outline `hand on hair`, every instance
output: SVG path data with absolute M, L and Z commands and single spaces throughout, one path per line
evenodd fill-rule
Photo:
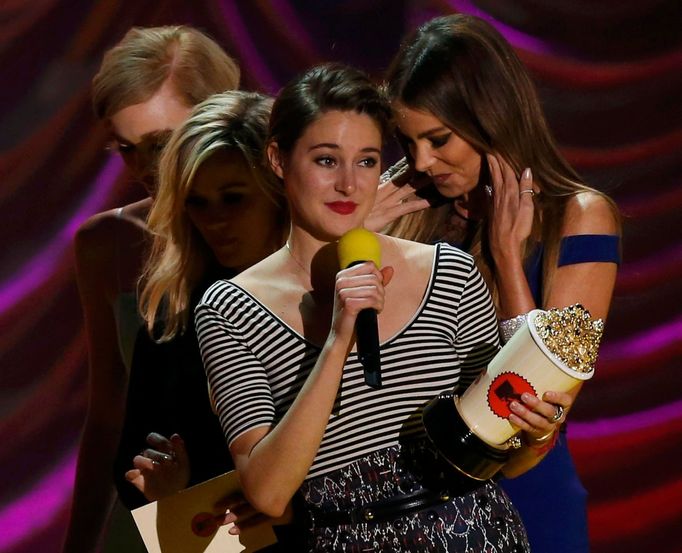
M 150 433 L 147 437 L 147 442 L 151 447 L 146 449 L 132 460 L 134 468 L 126 472 L 125 478 L 140 490 L 149 501 L 155 501 L 179 491 L 187 487 L 190 479 L 190 464 L 184 442 L 180 436 L 176 434 L 172 435 L 170 440 L 157 433 Z
M 536 192 L 531 170 L 527 168 L 523 171 L 522 176 L 518 178 L 509 163 L 500 156 L 488 154 L 487 159 L 489 166 L 492 191 L 490 200 L 489 223 L 489 232 L 491 252 L 496 263 L 505 258 L 512 256 L 516 259 L 520 259 L 525 242 L 531 234 L 534 212 L 534 205 L 533 198 Z
M 380 232 L 391 223 L 403 216 L 430 207 L 429 198 L 421 197 L 416 193 L 430 184 L 430 179 L 425 175 L 417 173 L 401 160 L 381 177 L 374 206 L 365 221 L 365 228 L 374 232 Z M 397 172 L 391 173 L 392 168 L 400 166 Z

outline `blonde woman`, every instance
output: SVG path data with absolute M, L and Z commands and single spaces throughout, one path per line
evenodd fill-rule
M 561 155 L 549 131 L 534 86 L 513 49 L 491 25 L 475 17 L 459 14 L 428 21 L 406 40 L 387 73 L 387 85 L 401 140 L 411 169 L 426 176 L 440 195 L 441 206 L 405 216 L 389 226 L 388 234 L 429 243 L 444 241 L 458 244 L 471 253 L 492 292 L 503 338 L 509 339 L 527 311 L 581 303 L 596 317 L 606 319 L 613 292 L 619 258 L 620 227 L 618 213 L 613 200 L 586 185 Z M 588 551 L 586 495 L 569 454 L 565 432 L 548 434 L 535 448 L 527 448 L 527 454 L 539 462 L 556 441 L 556 446 L 538 466 L 517 479 L 500 482 L 522 514 L 533 552 Z M 520 418 L 525 412 L 522 405 L 509 420 L 523 428 Z M 563 421 L 566 415 L 561 411 L 557 420 Z M 378 205 L 375 215 L 386 208 Z
M 79 453 L 71 518 L 64 545 L 63 552 L 89 552 L 95 549 L 116 497 L 112 479 L 113 461 L 122 423 L 129 371 L 136 334 L 141 324 L 138 313 L 135 289 L 145 258 L 149 236 L 146 219 L 152 199 L 148 199 L 95 215 L 80 228 L 75 238 L 76 272 L 85 320 L 89 357 L 89 402 Z M 142 183 L 150 195 L 154 191 L 157 156 L 171 132 L 187 118 L 193 106 L 212 94 L 239 86 L 239 67 L 216 43 L 199 31 L 185 26 L 131 29 L 117 45 L 106 53 L 92 86 L 94 111 L 109 131 L 114 149 L 118 151 L 134 179 Z M 133 545 L 118 541 L 113 549 L 132 551 Z M 110 535 L 123 535 L 116 518 Z M 124 524 L 131 525 L 129 514 Z
M 264 146 L 272 99 L 257 93 L 234 91 L 213 96 L 195 108 L 187 121 L 174 132 L 160 160 L 159 185 L 148 220 L 149 227 L 154 236 L 152 251 L 144 272 L 140 304 L 146 323 L 145 333 L 138 338 L 130 382 L 123 438 L 117 457 L 116 472 L 119 493 L 129 507 L 138 506 L 140 497 L 136 498 L 131 483 L 149 500 L 155 500 L 192 484 L 217 476 L 233 467 L 219 423 L 211 408 L 204 372 L 191 314 L 194 306 L 206 287 L 219 278 L 231 278 L 281 247 L 288 228 L 284 196 L 273 174 L 264 166 Z M 162 343 L 156 345 L 150 335 Z

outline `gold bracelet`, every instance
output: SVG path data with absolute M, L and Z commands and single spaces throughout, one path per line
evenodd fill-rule
M 539 446 L 544 445 L 544 443 L 550 440 L 554 435 L 557 429 L 555 428 L 543 436 L 539 437 L 530 436 L 534 443 L 528 443 L 528 439 L 526 442 L 529 447 Z

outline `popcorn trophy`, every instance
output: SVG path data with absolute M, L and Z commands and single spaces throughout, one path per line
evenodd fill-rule
M 509 423 L 510 403 L 515 400 L 520 401 L 521 393 L 528 392 L 540 398 L 547 391 L 567 392 L 581 381 L 589 380 L 593 375 L 604 323 L 599 319 L 593 320 L 587 310 L 577 304 L 562 309 L 534 310 L 527 314 L 525 321 L 509 341 L 490 362 L 487 368 L 460 397 L 451 393 L 442 394 L 430 401 L 423 411 L 423 423 L 429 439 L 450 464 L 463 474 L 476 480 L 487 480 L 502 468 L 514 448 L 520 446 L 519 431 Z

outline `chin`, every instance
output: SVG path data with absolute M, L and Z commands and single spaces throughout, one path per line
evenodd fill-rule
M 447 198 L 452 199 L 456 198 L 471 191 L 475 187 L 470 187 L 465 185 L 455 184 L 451 184 L 440 187 L 436 185 L 436 188 L 441 195 Z
M 227 251 L 224 249 L 217 249 L 211 248 L 214 256 L 216 260 L 222 267 L 229 268 L 235 266 L 235 262 L 239 260 L 237 255 L 232 251 Z

